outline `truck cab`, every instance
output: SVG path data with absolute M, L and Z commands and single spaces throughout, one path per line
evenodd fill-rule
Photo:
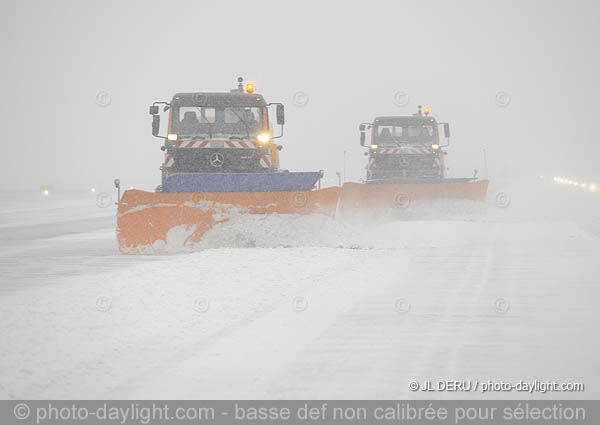
M 282 103 L 268 104 L 262 95 L 255 93 L 253 84 L 247 84 L 244 91 L 243 79 L 239 78 L 237 88 L 227 92 L 216 93 L 204 92 L 176 93 L 170 102 L 155 102 L 150 108 L 150 113 L 153 117 L 152 134 L 165 140 L 161 149 L 165 152 L 164 161 L 161 167 L 163 186 L 167 177 L 184 173 L 259 173 L 279 171 L 279 161 L 278 152 L 282 147 L 273 142 L 283 134 L 282 127 L 279 136 L 275 136 L 269 117 L 269 105 L 276 105 L 276 124 L 284 126 L 284 111 Z M 168 111 L 168 123 L 166 136 L 159 135 L 160 127 L 159 105 L 164 105 L 163 111 Z
M 444 158 L 445 152 L 441 149 L 449 144 L 440 145 L 440 126 L 443 126 L 445 138 L 449 141 L 449 125 L 445 123 L 438 123 L 434 117 L 429 116 L 428 107 L 424 112 L 420 106 L 418 112 L 411 116 L 378 116 L 370 123 L 362 123 L 359 128 L 361 135 L 360 142 L 362 146 L 366 146 L 369 150 L 364 154 L 370 157 L 366 167 L 367 173 L 367 182 L 376 180 L 413 178 L 444 178 Z M 366 143 L 366 130 L 370 130 L 370 143 Z

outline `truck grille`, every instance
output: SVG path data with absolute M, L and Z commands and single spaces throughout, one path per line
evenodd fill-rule
M 389 154 L 379 155 L 375 154 L 371 158 L 368 169 L 372 175 L 379 177 L 394 176 L 431 176 L 440 175 L 441 171 L 436 162 L 436 155 L 426 154 L 425 155 L 411 154 L 404 155 L 398 154 Z
M 173 165 L 167 169 L 169 173 L 228 172 L 261 172 L 270 171 L 270 169 L 261 167 L 260 161 L 262 156 L 267 153 L 262 149 L 223 149 L 201 148 L 199 149 L 170 149 L 166 152 L 173 156 Z

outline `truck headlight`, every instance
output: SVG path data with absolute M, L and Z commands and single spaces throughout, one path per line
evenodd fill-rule
M 379 145 L 374 144 L 370 145 L 370 148 L 374 150 L 375 150 L 379 147 L 377 146 Z
M 266 144 L 270 142 L 271 138 L 269 134 L 267 133 L 260 133 L 259 135 L 258 133 L 257 140 L 262 144 Z
M 170 141 L 176 141 L 178 138 L 177 134 L 168 134 L 167 139 Z
M 438 144 L 434 144 L 431 146 L 433 150 L 435 150 L 439 149 L 440 146 Z

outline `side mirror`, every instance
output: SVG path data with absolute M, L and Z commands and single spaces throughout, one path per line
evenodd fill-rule
M 116 188 L 120 188 L 120 181 L 119 179 L 115 179 L 114 182 L 115 189 Z
M 149 107 L 149 114 L 152 115 L 157 115 L 159 113 L 159 109 L 157 105 L 154 105 Z
M 277 104 L 276 109 L 276 120 L 278 125 L 284 125 L 285 121 L 284 105 L 282 104 Z
M 158 136 L 159 131 L 160 127 L 160 116 L 158 115 L 153 115 L 152 128 L 152 135 L 154 136 Z
M 365 131 L 367 127 L 365 124 L 361 124 L 359 125 L 360 137 L 360 145 L 363 146 L 365 145 L 366 135 L 365 136 Z
M 451 137 L 450 136 L 450 130 L 449 123 L 444 123 L 444 136 L 447 138 Z

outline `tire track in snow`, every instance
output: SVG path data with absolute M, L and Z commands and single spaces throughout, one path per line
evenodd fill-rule
M 268 308 L 257 311 L 247 310 L 245 315 L 238 320 L 232 321 L 225 316 L 221 322 L 198 342 L 183 347 L 154 366 L 133 377 L 126 382 L 110 390 L 113 396 L 132 398 L 158 396 L 166 384 L 171 390 L 168 397 L 179 398 L 199 397 L 212 398 L 227 397 L 250 398 L 260 392 L 260 382 L 264 386 L 268 379 L 278 368 L 283 367 L 288 356 L 296 353 L 306 340 L 310 340 L 327 319 L 336 317 L 337 307 L 333 308 L 328 299 L 343 287 L 347 289 L 350 282 L 344 278 L 344 274 L 356 267 L 357 259 L 364 256 L 371 258 L 375 251 L 344 250 L 325 248 L 309 249 L 303 248 L 303 252 L 313 251 L 315 270 L 298 270 L 292 279 L 293 285 L 282 285 L 280 280 L 260 282 L 249 285 L 241 297 L 255 298 L 259 285 L 268 285 L 269 289 L 261 295 L 271 299 Z M 294 311 L 292 302 L 293 297 L 301 295 L 308 300 L 307 311 Z M 228 375 L 235 381 L 234 387 L 227 382 Z M 325 256 L 329 257 L 327 262 L 317 262 Z M 305 323 L 306 318 L 312 320 L 313 326 Z M 250 250 L 257 254 L 268 250 Z M 286 249 L 285 253 L 292 253 L 297 249 Z M 344 302 L 352 302 L 352 298 L 344 298 Z

